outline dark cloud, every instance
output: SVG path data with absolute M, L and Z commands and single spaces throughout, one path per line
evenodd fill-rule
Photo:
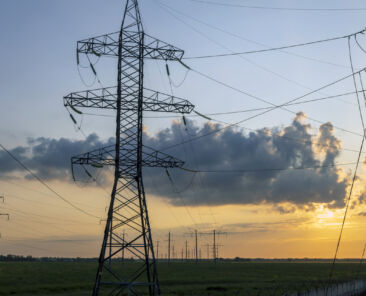
M 288 127 L 269 129 L 265 128 L 246 134 L 240 129 L 229 128 L 219 133 L 203 138 L 168 151 L 179 158 L 186 160 L 186 167 L 198 170 L 212 171 L 219 170 L 244 170 L 248 172 L 204 173 L 199 173 L 191 183 L 192 173 L 179 170 L 175 170 L 170 173 L 175 184 L 174 189 L 164 174 L 152 174 L 150 170 L 146 172 L 147 180 L 151 192 L 164 196 L 176 205 L 213 205 L 232 204 L 289 203 L 301 206 L 309 205 L 313 203 L 327 203 L 333 207 L 344 207 L 344 200 L 349 179 L 341 177 L 341 170 L 336 167 L 331 167 L 339 154 L 340 142 L 333 134 L 333 127 L 331 123 L 321 124 L 317 137 L 312 136 L 309 132 L 311 126 L 303 123 L 304 113 L 299 113 Z M 154 137 L 147 138 L 148 145 L 156 147 L 168 147 L 185 140 L 218 130 L 223 126 L 216 124 L 206 124 L 200 129 L 188 121 L 188 133 L 183 130 L 181 124 L 176 123 L 170 128 L 160 132 Z M 292 170 L 291 168 L 316 166 L 310 169 Z M 270 168 L 288 169 L 290 170 L 265 171 Z M 316 146 L 311 145 L 311 141 L 320 143 Z M 178 194 L 172 191 L 181 191 L 185 189 Z
M 304 113 L 299 113 L 290 125 L 282 128 L 265 128 L 245 134 L 242 130 L 231 127 L 214 133 L 223 127 L 219 124 L 208 123 L 200 127 L 188 120 L 186 128 L 181 122 L 175 122 L 169 127 L 152 136 L 144 134 L 144 143 L 148 146 L 157 148 L 178 158 L 186 161 L 185 167 L 196 170 L 212 171 L 221 170 L 246 170 L 242 172 L 208 173 L 193 173 L 177 169 L 169 170 L 173 185 L 163 169 L 144 169 L 145 183 L 148 193 L 157 194 L 177 205 L 266 204 L 288 203 L 301 207 L 308 206 L 314 203 L 326 203 L 334 207 L 343 207 L 348 180 L 337 167 L 332 167 L 340 152 L 341 143 L 333 134 L 333 127 L 331 123 L 321 125 L 317 136 L 312 136 L 309 132 L 311 126 L 304 123 Z M 38 138 L 30 139 L 26 147 L 17 147 L 11 151 L 40 176 L 46 179 L 64 179 L 70 177 L 70 158 L 75 155 L 112 144 L 114 139 L 103 141 L 94 134 L 83 141 L 79 140 Z M 6 177 L 22 169 L 3 152 L 0 152 L 0 177 Z M 208 133 L 212 135 L 169 149 L 163 149 Z M 283 213 L 294 210 L 290 207 L 284 208 L 280 206 L 276 209 Z M 290 168 L 315 167 L 308 169 L 294 170 Z M 311 145 L 312 141 L 320 142 L 317 146 Z M 267 170 L 265 169 L 277 168 L 282 170 Z
M 298 208 L 292 205 L 290 206 L 286 206 L 275 204 L 272 208 L 272 210 L 279 212 L 281 214 L 290 214 L 294 213 L 297 209 Z
M 366 187 L 363 187 L 363 188 L 358 196 L 352 197 L 351 203 L 350 205 L 351 209 L 354 209 L 358 207 L 363 207 L 366 203 Z M 364 180 L 360 179 L 362 178 L 356 178 L 361 181 L 361 184 L 364 184 Z
M 265 222 L 243 223 L 225 224 L 221 226 L 221 232 L 229 234 L 237 234 L 251 232 L 267 232 L 276 230 L 281 229 L 296 227 L 308 223 L 310 220 L 307 218 L 297 218 L 293 219 L 289 219 L 280 221 Z
M 52 179 L 70 179 L 70 161 L 72 156 L 108 145 L 112 144 L 113 138 L 103 142 L 96 134 L 91 134 L 84 140 L 72 140 L 63 138 L 59 139 L 40 138 L 32 139 L 28 139 L 28 147 L 16 147 L 10 151 L 29 168 L 43 179 L 47 180 Z M 0 151 L 0 177 L 4 178 L 15 172 L 22 171 L 22 168 L 4 151 Z M 33 178 L 29 175 L 26 175 L 26 178 Z

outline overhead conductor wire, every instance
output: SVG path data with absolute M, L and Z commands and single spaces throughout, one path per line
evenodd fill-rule
M 349 78 L 353 76 L 354 74 L 347 75 L 320 87 L 312 91 L 306 93 L 302 95 L 289 100 L 281 104 L 276 105 L 266 100 L 250 94 L 237 88 L 231 86 L 205 74 L 198 71 L 192 68 L 191 69 L 195 72 L 207 78 L 232 89 L 238 92 L 274 106 L 269 109 L 238 121 L 204 134 L 197 136 L 196 137 L 186 141 L 168 146 L 162 149 L 162 151 L 170 149 L 178 146 L 182 144 L 197 140 L 210 135 L 218 133 L 231 127 L 250 120 L 268 113 L 278 109 L 283 109 L 288 111 L 292 113 L 293 112 L 284 108 L 287 104 L 293 103 L 319 91 L 336 84 Z M 354 132 L 338 127 L 339 129 L 358 136 L 363 136 L 361 133 Z M 360 72 L 365 70 L 365 68 L 354 73 L 356 74 Z
M 197 74 L 224 86 L 245 95 L 270 105 L 275 106 L 276 106 L 276 105 L 268 101 L 257 96 L 251 94 L 245 91 L 241 90 L 226 83 L 220 81 L 210 76 L 192 68 L 186 65 L 183 65 L 188 68 Z M 283 109 L 284 110 L 293 114 L 297 114 L 294 112 L 283 107 L 311 94 L 318 92 L 323 89 L 327 87 L 337 83 L 352 76 L 353 75 L 349 75 L 347 76 L 325 86 L 312 91 L 308 93 L 307 93 L 301 97 L 291 100 L 286 103 L 279 105 L 277 107 L 269 109 L 268 112 L 273 110 L 279 108 Z M 229 126 L 228 127 L 235 125 L 239 125 L 238 124 L 253 118 L 261 115 L 267 113 L 267 112 L 263 112 L 258 114 L 253 117 L 250 117 L 242 121 L 240 121 Z M 349 133 L 358 135 L 359 136 L 363 136 L 361 135 L 336 126 L 333 126 L 336 128 Z M 319 123 L 324 124 L 324 122 L 318 120 L 313 118 L 308 117 L 308 119 Z M 357 72 L 359 72 L 363 70 L 363 69 L 359 71 Z
M 179 190 L 178 190 L 168 170 L 169 169 L 166 169 L 166 173 L 170 182 L 175 193 L 182 202 L 187 212 L 197 229 L 198 225 L 189 210 L 184 200 L 180 194 L 185 190 Z M 171 78 L 170 75 L 170 70 L 168 65 L 166 62 L 166 73 L 168 77 L 170 87 L 171 95 L 171 96 L 175 96 L 174 95 Z M 178 128 L 179 133 L 182 140 L 183 141 L 185 140 L 184 139 L 180 128 Z M 184 150 L 187 159 L 188 154 L 186 150 L 184 143 L 182 146 Z M 186 191 L 189 187 L 192 183 L 193 183 L 194 175 L 188 187 L 185 188 Z M 199 209 L 198 211 L 201 222 L 202 223 L 203 223 L 201 215 Z
M 345 11 L 352 12 L 361 12 L 366 10 L 366 8 L 361 7 L 359 8 L 348 8 L 350 7 L 342 8 L 307 8 L 299 7 L 301 8 L 289 7 L 285 7 L 263 6 L 256 6 L 250 5 L 236 4 L 205 0 L 190 0 L 188 1 L 206 4 L 226 7 L 243 8 L 249 9 L 264 10 L 290 11 L 314 12 L 347 12 Z
M 286 45 L 277 47 L 270 47 L 264 44 L 254 41 L 248 39 L 230 32 L 211 24 L 206 23 L 201 20 L 177 10 L 164 3 L 158 2 L 163 6 L 197 22 L 211 28 L 247 42 L 254 43 L 258 45 L 267 47 L 268 48 L 255 50 L 236 52 L 226 53 L 220 54 L 204 55 L 187 57 L 183 57 L 184 60 L 213 58 L 222 57 L 253 54 L 268 52 L 273 51 L 280 51 L 287 54 L 292 55 L 309 60 L 344 68 L 348 68 L 348 66 L 341 65 L 330 62 L 307 57 L 283 50 L 288 49 L 312 45 L 329 42 L 345 39 L 352 36 L 356 36 L 364 33 L 366 29 L 363 29 L 354 33 L 349 34 L 335 37 L 316 40 L 312 41 Z
M 277 50 L 281 52 L 289 55 L 319 63 L 330 65 L 343 68 L 350 68 L 348 66 L 314 58 L 283 50 L 281 47 L 277 48 L 278 47 L 272 47 L 268 45 L 252 40 L 236 34 L 230 31 L 225 30 L 212 24 L 206 23 L 200 19 L 196 18 L 191 15 L 186 14 L 171 7 L 165 4 L 162 4 L 179 14 L 195 21 L 217 31 L 221 32 L 241 40 L 258 45 L 264 47 L 268 50 L 273 51 L 277 51 Z M 220 55 L 209 55 L 207 56 L 187 57 L 183 57 L 183 59 L 198 59 L 220 57 Z M 292 45 L 285 46 L 283 47 L 289 48 L 293 48 L 302 46 L 299 44 Z M 311 45 L 311 44 L 324 43 L 319 41 L 320 42 L 310 43 L 304 43 L 304 46 Z M 247 53 L 242 53 L 245 54 L 258 53 L 251 51 Z M 360 33 L 364 33 L 361 30 Z M 334 40 L 328 40 L 331 41 L 336 41 Z M 324 42 L 326 42 L 324 38 Z
M 211 38 L 207 35 L 184 21 L 173 13 L 174 12 L 188 18 L 192 19 L 196 22 L 203 24 L 209 27 L 234 37 L 244 40 L 246 39 L 221 29 L 215 26 L 212 26 L 197 19 L 183 13 L 165 4 L 161 3 L 163 9 L 180 22 L 181 22 L 189 28 L 218 46 L 225 49 L 231 51 L 233 54 L 233 51 L 228 48 L 224 45 Z M 311 88 L 285 76 L 254 62 L 249 59 L 244 57 L 241 55 L 235 55 L 250 64 L 256 67 L 261 69 L 261 70 L 276 76 L 288 82 L 306 89 L 311 90 Z M 363 30 L 356 33 L 350 34 L 346 36 L 357 36 L 357 34 L 365 32 Z M 351 103 L 338 98 L 336 99 L 344 103 L 351 104 Z
M 328 286 L 331 284 L 332 279 L 334 271 L 335 264 L 337 257 L 339 249 L 346 220 L 353 191 L 354 186 L 357 176 L 357 172 L 359 165 L 362 151 L 365 139 L 365 131 L 366 133 L 365 126 L 361 106 L 360 99 L 357 90 L 357 86 L 353 64 L 351 47 L 350 38 L 348 38 L 349 59 L 352 71 L 353 82 L 356 92 L 356 96 L 359 109 L 360 118 L 364 134 L 360 147 L 356 165 L 354 172 L 350 189 L 348 197 L 346 202 L 346 206 L 342 223 L 338 239 L 334 257 L 333 259 L 331 268 L 329 276 L 329 281 Z M 328 292 L 328 288 L 327 288 L 326 292 Z
M 344 96 L 355 94 L 355 93 L 356 92 L 352 91 L 351 92 L 347 92 L 334 95 L 331 95 L 319 98 L 311 99 L 293 103 L 287 104 L 284 106 L 291 106 L 304 104 L 333 99 Z M 216 116 L 234 114 L 246 113 L 251 112 L 264 110 L 271 109 L 271 107 L 257 107 L 259 108 L 254 108 L 239 110 L 226 111 L 220 112 L 210 113 L 206 113 L 203 115 L 210 116 Z M 144 116 L 144 118 L 152 119 L 173 118 L 179 118 L 182 116 L 178 115 L 169 115 L 165 116 Z M 114 117 L 114 115 L 105 114 L 89 113 L 85 112 L 82 114 L 86 115 L 104 117 Z M 198 115 L 197 113 L 195 114 L 186 114 L 185 117 L 202 117 L 202 114 Z M 362 90 L 357 92 L 362 93 Z
M 177 20 L 185 25 L 195 32 L 216 45 L 227 50 L 232 51 L 224 45 L 213 39 L 206 34 L 197 29 L 174 14 L 173 12 L 177 13 L 182 14 L 182 13 L 169 6 L 162 4 L 163 6 L 162 8 L 175 18 Z M 309 87 L 302 84 L 294 80 L 284 76 L 283 75 L 256 63 L 249 59 L 240 55 L 237 56 L 237 57 L 254 66 L 266 72 L 276 76 L 283 80 L 301 87 L 303 88 L 310 89 Z
M 92 214 L 86 211 L 75 205 L 67 199 L 57 192 L 44 181 L 37 175 L 32 171 L 21 161 L 12 153 L 7 149 L 0 143 L 0 148 L 1 148 L 15 161 L 24 169 L 29 173 L 40 183 L 59 198 L 68 204 L 76 210 L 85 214 L 91 217 L 99 219 L 99 217 Z

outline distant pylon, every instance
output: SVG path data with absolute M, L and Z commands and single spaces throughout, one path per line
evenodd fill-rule
M 211 232 L 197 232 L 197 230 L 196 229 L 194 233 L 195 237 L 196 245 L 195 251 L 196 255 L 196 262 L 198 259 L 198 254 L 197 256 L 198 249 L 197 236 L 211 236 L 211 234 L 213 239 L 212 250 L 212 257 L 215 263 L 216 263 L 218 256 L 218 248 L 224 246 L 222 245 L 217 244 L 217 236 L 220 235 L 227 235 L 227 232 L 217 231 L 215 229 Z M 209 249 L 210 245 L 208 244 L 206 244 L 207 250 L 207 259 L 209 259 Z M 192 233 L 187 233 L 192 236 L 194 234 Z
M 8 221 L 10 219 L 10 215 L 7 213 L 0 213 L 0 216 L 6 216 Z M 0 199 L 2 202 L 3 204 L 5 201 L 5 197 L 2 195 L 1 194 Z
M 6 216 L 7 218 L 8 221 L 10 219 L 10 215 L 7 213 L 1 213 L 0 211 L 0 216 Z M 5 197 L 4 196 L 0 196 L 0 201 L 1 199 L 3 204 L 5 201 Z M 2 235 L 1 236 L 1 231 L 0 234 L 0 239 Z
M 142 167 L 159 167 L 166 168 L 182 167 L 184 162 L 148 147 L 142 144 L 143 126 L 143 111 L 162 112 L 190 113 L 195 107 L 188 101 L 148 89 L 143 87 L 144 65 L 144 59 L 150 59 L 181 62 L 184 52 L 181 50 L 144 33 L 137 0 L 126 0 L 126 4 L 120 32 L 99 36 L 78 42 L 77 53 L 79 62 L 79 54 L 90 54 L 98 56 L 114 56 L 118 58 L 118 71 L 117 86 L 81 92 L 72 93 L 64 97 L 64 105 L 78 111 L 76 108 L 100 108 L 116 110 L 116 143 L 72 158 L 72 165 L 92 166 L 96 168 L 110 165 L 115 167 L 114 180 L 108 213 L 93 292 L 93 296 L 101 294 L 105 295 L 160 295 L 160 289 L 157 271 L 149 218 L 142 176 Z M 125 257 L 130 256 L 141 261 L 143 265 L 136 265 L 136 270 L 123 270 L 122 266 L 117 264 L 121 260 L 111 260 L 125 250 Z M 121 226 L 126 230 L 127 239 L 123 239 L 118 231 Z M 91 65 L 92 70 L 96 74 L 95 68 Z M 108 247 L 110 252 L 106 253 Z

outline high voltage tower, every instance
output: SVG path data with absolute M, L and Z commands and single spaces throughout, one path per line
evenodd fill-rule
M 187 234 L 195 237 L 195 247 L 194 249 L 196 262 L 198 262 L 198 260 L 200 256 L 198 255 L 199 251 L 198 244 L 198 236 L 211 236 L 212 234 L 213 242 L 212 246 L 210 244 L 206 244 L 207 248 L 207 258 L 209 258 L 209 247 L 211 246 L 212 248 L 212 257 L 215 263 L 216 263 L 218 256 L 219 247 L 223 247 L 223 245 L 217 243 L 217 237 L 221 235 L 227 235 L 227 233 L 226 232 L 218 231 L 214 229 L 212 232 L 198 232 L 196 229 L 194 232 L 186 233 Z
M 4 213 L 0 212 L 0 216 L 4 216 L 7 217 L 8 221 L 10 218 L 10 217 L 8 213 Z M 0 196 L 0 202 L 1 200 L 3 204 L 5 201 L 5 197 L 4 196 Z M 1 231 L 0 233 L 0 238 L 1 236 Z
M 143 145 L 143 111 L 162 112 L 190 113 L 194 107 L 189 101 L 148 89 L 143 87 L 144 67 L 144 59 L 151 59 L 169 61 L 181 61 L 184 51 L 150 36 L 144 33 L 137 0 L 127 0 L 120 31 L 77 42 L 77 54 L 93 54 L 97 56 L 113 56 L 118 58 L 118 69 L 117 86 L 72 93 L 64 97 L 64 105 L 75 110 L 80 107 L 109 109 L 116 110 L 116 143 L 72 158 L 72 165 L 100 167 L 108 165 L 115 167 L 114 179 L 109 208 L 99 260 L 99 264 L 94 285 L 93 295 L 161 295 L 160 291 L 151 231 L 142 176 L 142 167 L 158 167 L 167 168 L 182 167 L 184 162 L 165 154 Z M 128 269 L 118 260 L 111 259 L 121 257 L 121 253 L 134 258 L 141 263 L 133 270 Z M 127 231 L 125 239 L 121 234 L 121 227 Z
M 10 217 L 8 213 L 1 213 L 0 211 L 0 216 L 6 216 L 9 221 L 9 219 Z M 5 197 L 4 196 L 0 196 L 0 202 L 1 200 L 3 204 L 5 201 Z

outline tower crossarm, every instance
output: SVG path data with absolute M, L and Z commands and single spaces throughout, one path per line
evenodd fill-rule
M 98 149 L 76 156 L 72 157 L 72 165 L 90 165 L 96 167 L 96 168 L 111 165 L 115 165 L 114 155 L 115 151 L 115 145 L 111 145 Z M 184 164 L 184 162 L 167 154 L 158 151 L 152 148 L 143 145 L 142 158 L 142 166 L 147 167 L 154 167 L 169 168 L 182 167 Z M 133 152 L 135 151 L 134 149 L 122 148 L 120 154 L 120 162 L 122 167 L 132 167 L 136 165 L 137 160 Z
M 143 166 L 148 167 L 174 168 L 179 168 L 183 167 L 184 163 L 184 161 L 182 161 L 176 158 L 147 146 L 143 145 L 142 155 L 143 157 L 143 161 L 142 159 Z
M 144 57 L 152 59 L 169 60 L 175 61 L 183 59 L 184 51 L 171 45 L 151 36 L 145 33 L 144 38 L 145 43 L 144 48 Z
M 109 87 L 107 88 L 103 88 L 71 93 L 64 97 L 64 105 L 72 107 L 87 108 L 117 109 L 117 87 Z M 184 113 L 189 113 L 194 109 L 194 105 L 187 100 L 145 88 L 144 89 L 143 111 L 167 112 Z M 138 110 L 138 101 L 130 98 L 128 94 L 121 100 L 121 110 L 127 111 Z
M 191 113 L 195 106 L 187 100 L 170 95 L 144 88 L 144 96 L 143 107 L 145 111 L 165 112 L 182 113 Z
M 176 47 L 142 32 L 127 31 L 123 31 L 122 37 L 123 39 L 123 43 L 122 48 L 124 52 L 124 57 L 129 58 L 138 58 L 140 53 L 136 50 L 136 46 L 139 45 L 139 41 L 141 37 L 140 34 L 143 34 L 145 43 L 144 48 L 144 58 L 153 59 L 177 61 L 183 59 L 184 51 Z M 93 54 L 99 56 L 105 55 L 106 56 L 118 56 L 119 31 L 112 33 L 86 39 L 77 42 L 77 54 L 81 53 L 86 54 Z
M 110 145 L 105 147 L 104 147 L 88 152 L 72 157 L 71 161 L 72 165 L 90 165 L 96 167 L 101 167 L 109 165 L 115 165 L 115 161 L 114 157 L 115 153 L 115 145 Z

